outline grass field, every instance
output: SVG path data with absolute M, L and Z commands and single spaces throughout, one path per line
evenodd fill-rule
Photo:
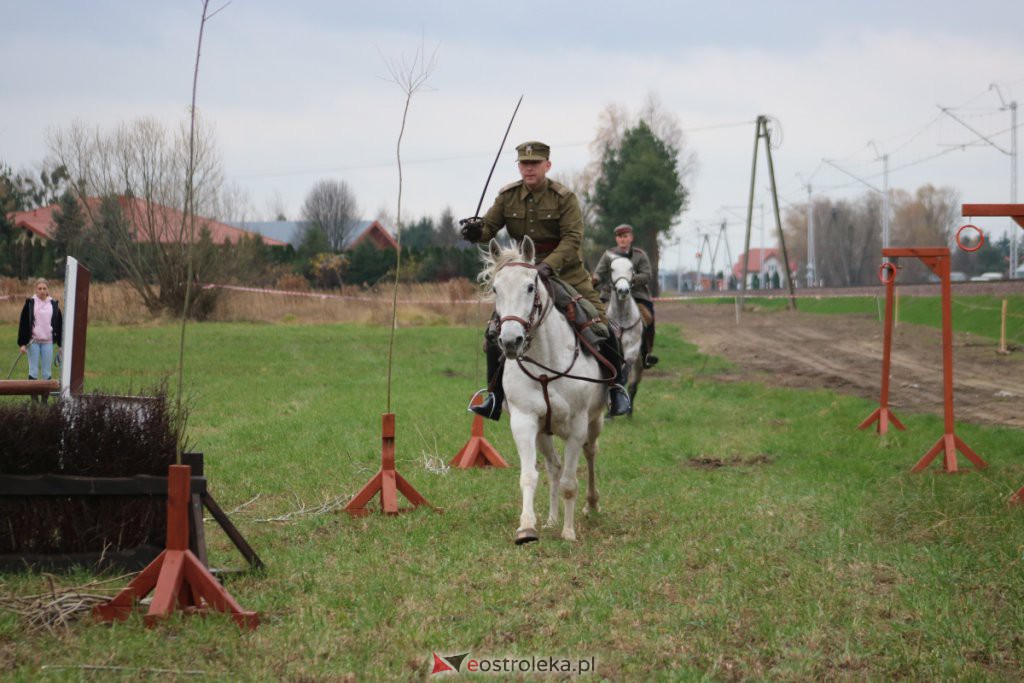
M 882 438 L 855 427 L 875 406 L 851 397 L 710 380 L 724 361 L 702 356 L 670 328 L 659 333 L 660 370 L 644 379 L 635 418 L 607 424 L 598 457 L 602 513 L 578 521 L 575 545 L 545 531 L 540 542 L 517 548 L 511 543 L 519 513 L 518 461 L 505 420 L 487 426 L 487 436 L 513 466 L 508 470 L 445 471 L 441 468 L 468 439 L 470 422 L 463 406 L 484 375 L 478 329 L 427 327 L 398 330 L 392 410 L 397 414 L 398 470 L 433 504 L 445 510 L 352 519 L 340 512 L 294 516 L 283 522 L 262 521 L 342 499 L 358 490 L 380 466 L 380 415 L 385 411 L 386 329 L 351 325 L 210 324 L 189 327 L 187 372 L 192 446 L 205 453 L 211 489 L 225 510 L 257 499 L 231 516 L 266 563 L 266 571 L 229 576 L 226 587 L 241 604 L 264 615 L 259 630 L 242 634 L 224 617 L 177 618 L 148 631 L 137 618 L 114 627 L 82 622 L 65 631 L 29 633 L 16 615 L 0 611 L 0 679 L 13 680 L 143 679 L 202 674 L 213 680 L 424 680 L 431 677 L 433 651 L 478 659 L 562 657 L 596 662 L 595 680 L 1019 679 L 1024 666 L 1024 583 L 1021 579 L 1024 511 L 1007 508 L 1007 497 L 1024 483 L 1024 440 L 1020 431 L 961 424 L 957 431 L 992 467 L 963 475 L 909 474 L 909 469 L 943 431 L 939 416 L 903 415 L 909 431 Z M 95 326 L 89 330 L 88 388 L 120 391 L 155 385 L 173 371 L 177 350 L 176 326 Z M 212 566 L 241 567 L 245 562 L 213 526 L 206 526 Z M 0 594 L 37 594 L 51 585 L 44 575 L 0 575 Z M 59 586 L 81 585 L 95 578 L 85 570 L 51 579 Z M 14 339 L 15 329 L 0 325 L 0 339 Z M 546 496 L 540 495 L 537 516 L 544 518 Z M 537 677 L 504 673 L 499 680 Z

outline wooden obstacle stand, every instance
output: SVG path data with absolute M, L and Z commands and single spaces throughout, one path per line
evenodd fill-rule
M 890 366 L 893 328 L 894 324 L 894 295 L 897 267 L 890 263 L 883 263 L 879 271 L 880 277 L 886 288 L 885 312 L 883 342 L 881 391 L 879 406 L 859 425 L 859 429 L 865 429 L 875 422 L 877 432 L 882 435 L 887 434 L 890 423 L 898 429 L 905 430 L 904 426 L 892 411 L 889 404 Z
M 484 425 L 482 416 L 474 414 L 470 439 L 449 463 L 450 466 L 462 469 L 491 466 L 499 468 L 507 468 L 508 464 L 484 436 Z M 479 405 L 483 401 L 479 393 L 473 397 L 471 405 Z
M 967 217 L 1008 217 L 1013 219 L 1020 227 L 1024 228 L 1024 204 L 962 204 L 962 216 Z
M 379 492 L 381 500 L 381 512 L 392 515 L 412 509 L 412 508 L 398 508 L 398 496 L 399 492 L 412 504 L 413 508 L 424 505 L 431 507 L 424 497 L 395 470 L 395 413 L 384 413 L 382 417 L 382 467 L 359 492 L 349 502 L 343 509 L 352 516 L 366 516 L 370 511 L 366 506 Z
M 962 209 L 962 215 L 966 217 L 1010 217 L 1022 228 L 1024 228 L 1024 204 L 963 204 Z M 1024 486 L 1011 495 L 1010 503 L 1016 505 L 1024 505 Z M 1017 268 L 1017 264 L 1011 264 L 1011 269 Z
M 943 387 L 944 409 L 944 434 L 914 466 L 911 472 L 919 472 L 925 469 L 940 452 L 944 454 L 943 471 L 949 473 L 958 472 L 956 452 L 961 452 L 979 469 L 988 466 L 981 458 L 955 434 L 953 402 L 952 341 L 950 259 L 950 250 L 946 247 L 922 248 L 886 248 L 882 250 L 883 257 L 889 259 L 904 257 L 918 258 L 940 278 L 942 295 Z M 891 350 L 893 315 L 893 290 L 898 269 L 897 263 L 884 263 L 880 270 L 881 276 L 887 287 L 885 329 L 883 359 L 882 395 L 879 407 L 859 427 L 864 429 L 877 420 L 879 433 L 884 433 L 885 422 L 890 421 L 899 428 L 903 428 L 888 407 L 889 359 Z
M 190 485 L 191 469 L 188 465 L 171 465 L 167 480 L 167 530 L 165 550 L 137 576 L 128 586 L 109 602 L 94 608 L 94 616 L 102 621 L 125 620 L 131 614 L 137 602 L 154 590 L 154 595 L 145 618 L 146 626 L 152 626 L 178 609 L 188 613 L 203 613 L 211 609 L 229 614 L 241 628 L 255 629 L 259 624 L 258 613 L 243 610 L 217 581 L 203 563 L 189 547 L 189 514 L 192 496 Z

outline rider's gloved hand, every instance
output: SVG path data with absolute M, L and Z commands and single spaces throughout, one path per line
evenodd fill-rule
M 479 242 L 483 233 L 483 219 L 479 217 L 472 217 L 459 220 L 461 228 L 461 234 L 464 239 L 470 242 Z
M 542 278 L 547 279 L 552 278 L 555 274 L 553 268 L 547 262 L 542 262 L 536 265 L 536 269 L 538 273 Z

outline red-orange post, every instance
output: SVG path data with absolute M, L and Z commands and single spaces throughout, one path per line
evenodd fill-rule
M 882 271 L 890 274 L 887 278 L 883 278 L 886 284 L 886 295 L 883 346 L 881 392 L 879 407 L 875 410 L 859 425 L 858 429 L 865 429 L 877 420 L 877 433 L 883 435 L 887 433 L 890 422 L 899 430 L 905 430 L 904 426 L 890 409 L 889 404 L 889 395 L 892 337 L 894 321 L 894 296 L 896 272 L 896 266 L 892 264 L 883 264 Z
M 243 610 L 188 547 L 189 543 L 188 511 L 190 498 L 190 481 L 191 467 L 187 465 L 173 465 L 169 467 L 168 482 L 167 542 L 165 550 L 137 576 L 128 586 L 109 602 L 95 607 L 93 613 L 95 617 L 104 621 L 126 620 L 133 610 L 135 603 L 154 590 L 154 595 L 145 618 L 146 627 L 152 627 L 161 619 L 168 617 L 177 607 L 186 613 L 204 613 L 210 608 L 220 612 L 228 612 L 240 628 L 255 629 L 259 624 L 259 613 Z
M 916 473 L 924 470 L 941 451 L 944 455 L 943 472 L 953 473 L 958 471 L 956 452 L 961 452 L 979 469 L 986 467 L 987 463 L 983 460 L 955 434 L 953 400 L 952 331 L 950 263 L 950 250 L 946 247 L 886 248 L 882 250 L 884 258 L 917 257 L 940 278 L 942 297 L 943 386 L 944 412 L 944 434 L 936 443 L 918 462 L 911 470 Z
M 1024 228 L 1024 204 L 962 204 L 962 216 L 997 217 L 1010 217 L 1022 228 Z M 1011 497 L 1011 504 L 1024 504 L 1024 486 Z M 1011 269 L 1017 268 L 1017 264 L 1011 264 Z
M 484 436 L 484 427 L 483 418 L 478 415 L 474 415 L 471 431 L 471 437 L 465 445 L 449 463 L 451 467 L 464 468 L 492 466 L 499 468 L 507 468 L 508 464 Z M 472 406 L 481 403 L 483 399 L 478 395 L 473 398 Z
M 430 504 L 395 470 L 395 414 L 386 412 L 382 417 L 382 467 L 345 507 L 345 511 L 354 516 L 364 516 L 370 513 L 366 505 L 379 491 L 381 498 L 381 510 L 386 514 L 396 514 L 407 509 L 399 510 L 397 493 L 401 492 L 414 507 Z

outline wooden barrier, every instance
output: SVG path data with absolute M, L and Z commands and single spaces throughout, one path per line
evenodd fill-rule
M 89 477 L 46 474 L 42 475 L 0 475 L 0 498 L 22 498 L 135 497 L 166 498 L 168 489 L 167 477 L 144 475 L 120 477 Z M 204 475 L 203 453 L 183 453 L 182 460 L 192 468 L 190 506 L 189 510 L 190 550 L 208 567 L 207 551 L 203 523 L 203 509 L 208 510 L 253 570 L 262 568 L 263 562 L 210 494 Z M 160 553 L 161 548 L 145 545 L 135 548 L 116 551 L 103 550 L 87 553 L 40 554 L 0 553 L 0 570 L 19 570 L 27 567 L 66 568 L 77 565 L 91 566 L 101 564 L 113 565 L 131 571 L 142 569 Z

